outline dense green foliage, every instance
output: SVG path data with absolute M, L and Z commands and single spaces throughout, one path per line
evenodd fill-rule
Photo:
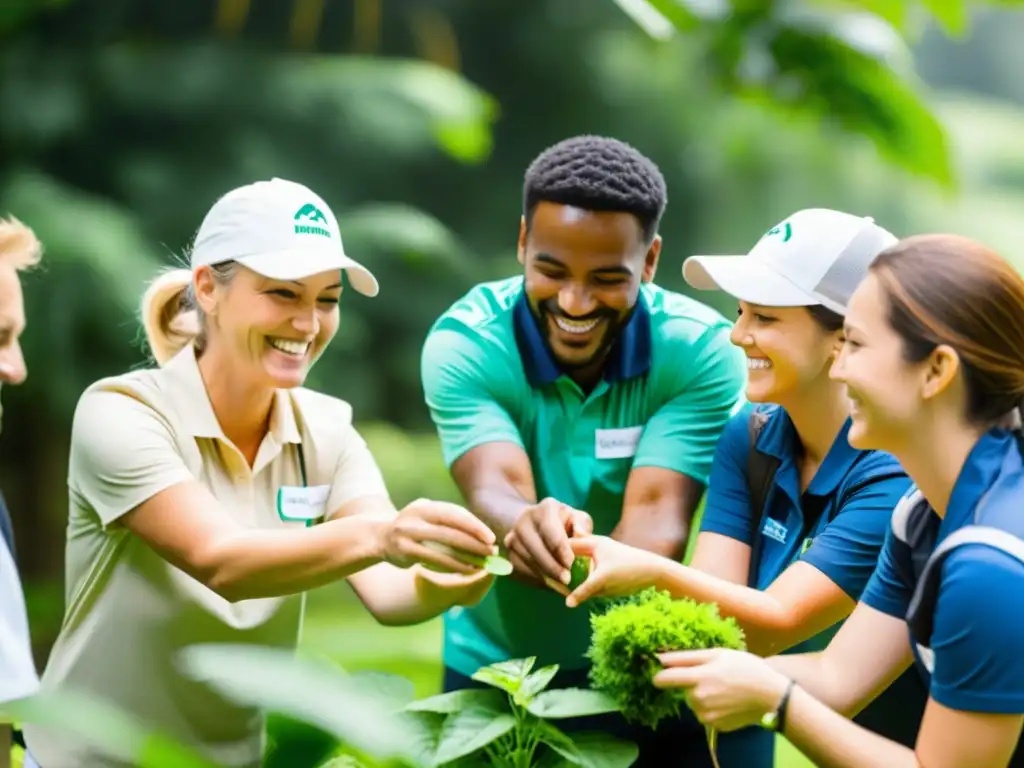
M 720 617 L 717 606 L 684 599 L 673 599 L 668 593 L 651 587 L 591 617 L 593 635 L 588 655 L 592 662 L 591 681 L 595 689 L 606 692 L 616 701 L 626 719 L 653 728 L 664 718 L 678 716 L 682 697 L 681 692 L 663 690 L 653 687 L 652 678 L 662 668 L 655 654 L 670 650 L 689 650 L 711 648 L 745 649 L 744 634 L 734 619 Z

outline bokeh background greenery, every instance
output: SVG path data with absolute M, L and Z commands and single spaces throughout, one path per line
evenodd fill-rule
M 670 190 L 659 284 L 685 291 L 678 267 L 690 253 L 741 252 L 778 219 L 799 207 L 830 206 L 872 216 L 898 234 L 942 230 L 978 237 L 1020 264 L 1024 227 L 1023 15 L 1010 0 L 974 3 L 954 0 L 275 0 L 8 0 L 0 4 L 0 215 L 13 214 L 36 229 L 46 246 L 45 266 L 26 280 L 29 327 L 24 341 L 30 376 L 25 386 L 5 389 L 0 481 L 15 520 L 38 662 L 43 665 L 62 616 L 67 444 L 71 413 L 81 391 L 94 379 L 147 363 L 135 310 L 146 281 L 162 267 L 179 262 L 208 206 L 231 187 L 274 175 L 301 181 L 324 195 L 339 215 L 348 251 L 376 271 L 383 289 L 377 299 L 345 295 L 340 334 L 311 377 L 311 385 L 350 401 L 399 504 L 421 496 L 456 500 L 423 406 L 418 369 L 420 345 L 433 318 L 475 282 L 513 274 L 523 169 L 540 150 L 579 132 L 609 134 L 633 143 L 661 165 Z M 404 629 L 378 628 L 340 584 L 313 594 L 303 643 L 351 666 L 406 673 L 424 695 L 439 686 L 440 622 Z M 720 295 L 704 299 L 731 315 L 733 306 Z

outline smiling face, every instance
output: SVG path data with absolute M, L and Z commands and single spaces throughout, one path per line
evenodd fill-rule
M 833 379 L 845 383 L 851 403 L 852 423 L 848 438 L 851 445 L 860 449 L 878 449 L 891 452 L 898 451 L 915 429 L 925 403 L 932 371 L 937 360 L 931 357 L 916 363 L 908 361 L 903 340 L 888 321 L 889 302 L 875 275 L 869 274 L 852 296 L 845 322 L 845 343 L 832 372 Z
M 208 317 L 209 344 L 217 344 L 231 361 L 233 370 L 244 371 L 254 385 L 278 388 L 288 388 L 302 385 L 310 368 L 336 333 L 339 321 L 338 303 L 342 288 L 339 270 L 333 270 L 296 281 L 271 280 L 239 265 L 234 278 L 226 285 L 218 284 L 207 269 L 201 268 L 196 272 L 196 294 Z
M 590 211 L 542 201 L 534 208 L 528 233 L 524 219 L 520 231 L 518 256 L 525 269 L 525 290 L 531 308 L 538 319 L 548 344 L 556 360 L 567 371 L 578 371 L 601 363 L 636 304 L 641 283 L 653 279 L 661 246 L 659 237 L 649 246 L 645 243 L 639 220 L 630 213 Z
M 740 301 L 737 318 L 731 333 L 731 341 L 744 350 L 748 361 L 747 398 L 753 402 L 769 402 L 784 405 L 794 402 L 823 382 L 828 383 L 828 370 L 837 351 L 841 338 L 840 331 L 830 332 L 814 319 L 806 307 L 766 307 Z

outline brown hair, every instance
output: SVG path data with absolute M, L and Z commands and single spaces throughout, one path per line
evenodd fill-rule
M 838 313 L 820 304 L 806 307 L 813 320 L 824 330 L 828 332 L 835 332 L 843 329 L 844 322 L 844 317 Z
M 1024 280 L 1008 262 L 992 250 L 968 238 L 954 235 L 937 234 L 908 237 L 880 254 L 870 268 L 888 299 L 890 324 L 903 340 L 906 359 L 920 363 L 940 344 L 953 348 L 960 358 L 967 394 L 967 418 L 978 423 L 995 423 L 1017 408 L 1024 397 Z
M 194 342 L 200 350 L 205 346 L 206 318 L 195 300 L 192 270 L 180 268 L 166 271 L 157 276 L 149 285 L 141 301 L 140 314 L 148 345 L 157 364 L 163 365 L 187 345 Z M 236 273 L 236 262 L 229 261 L 211 266 L 214 278 L 221 284 L 228 284 Z

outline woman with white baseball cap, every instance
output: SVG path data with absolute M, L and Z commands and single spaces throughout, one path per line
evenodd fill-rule
M 371 452 L 354 427 L 349 404 L 302 387 L 306 374 L 336 333 L 343 271 L 356 291 L 372 297 L 379 288 L 371 271 L 345 254 L 335 217 L 324 200 L 302 185 L 275 178 L 235 189 L 218 200 L 202 222 L 191 253 L 191 268 L 158 276 L 143 299 L 142 314 L 149 345 L 160 367 L 99 380 L 83 393 L 74 416 L 68 477 L 70 504 L 67 547 L 67 610 L 42 680 L 43 689 L 70 688 L 102 698 L 226 766 L 258 766 L 262 751 L 262 718 L 254 711 L 226 701 L 178 672 L 175 651 L 186 645 L 211 642 L 246 643 L 293 648 L 299 639 L 305 591 L 346 578 L 365 605 L 384 624 L 421 622 L 456 604 L 477 602 L 491 583 L 485 571 L 467 563 L 495 551 L 495 535 L 469 512 L 455 505 L 421 499 L 396 512 Z M 94 744 L 29 724 L 24 730 L 31 759 L 44 768 L 120 765 Z
M 748 355 L 748 398 L 751 403 L 727 424 L 717 446 L 696 550 L 689 567 L 600 537 L 573 540 L 575 552 L 594 557 L 592 574 L 568 599 L 572 605 L 594 596 L 624 594 L 653 583 L 679 596 L 718 604 L 722 614 L 735 617 L 745 631 L 749 648 L 759 656 L 822 649 L 852 610 L 872 573 L 885 538 L 892 511 L 911 483 L 897 461 L 887 453 L 857 450 L 849 445 L 850 405 L 844 386 L 830 378 L 830 369 L 843 345 L 842 325 L 848 302 L 876 256 L 898 240 L 870 219 L 824 208 L 798 211 L 768 231 L 746 256 L 693 256 L 684 263 L 684 278 L 698 290 L 720 289 L 738 299 L 738 316 L 731 338 Z M 922 681 L 911 670 L 859 717 L 862 724 L 905 744 L 913 744 L 927 695 Z M 745 756 L 745 765 L 770 765 L 771 755 Z

